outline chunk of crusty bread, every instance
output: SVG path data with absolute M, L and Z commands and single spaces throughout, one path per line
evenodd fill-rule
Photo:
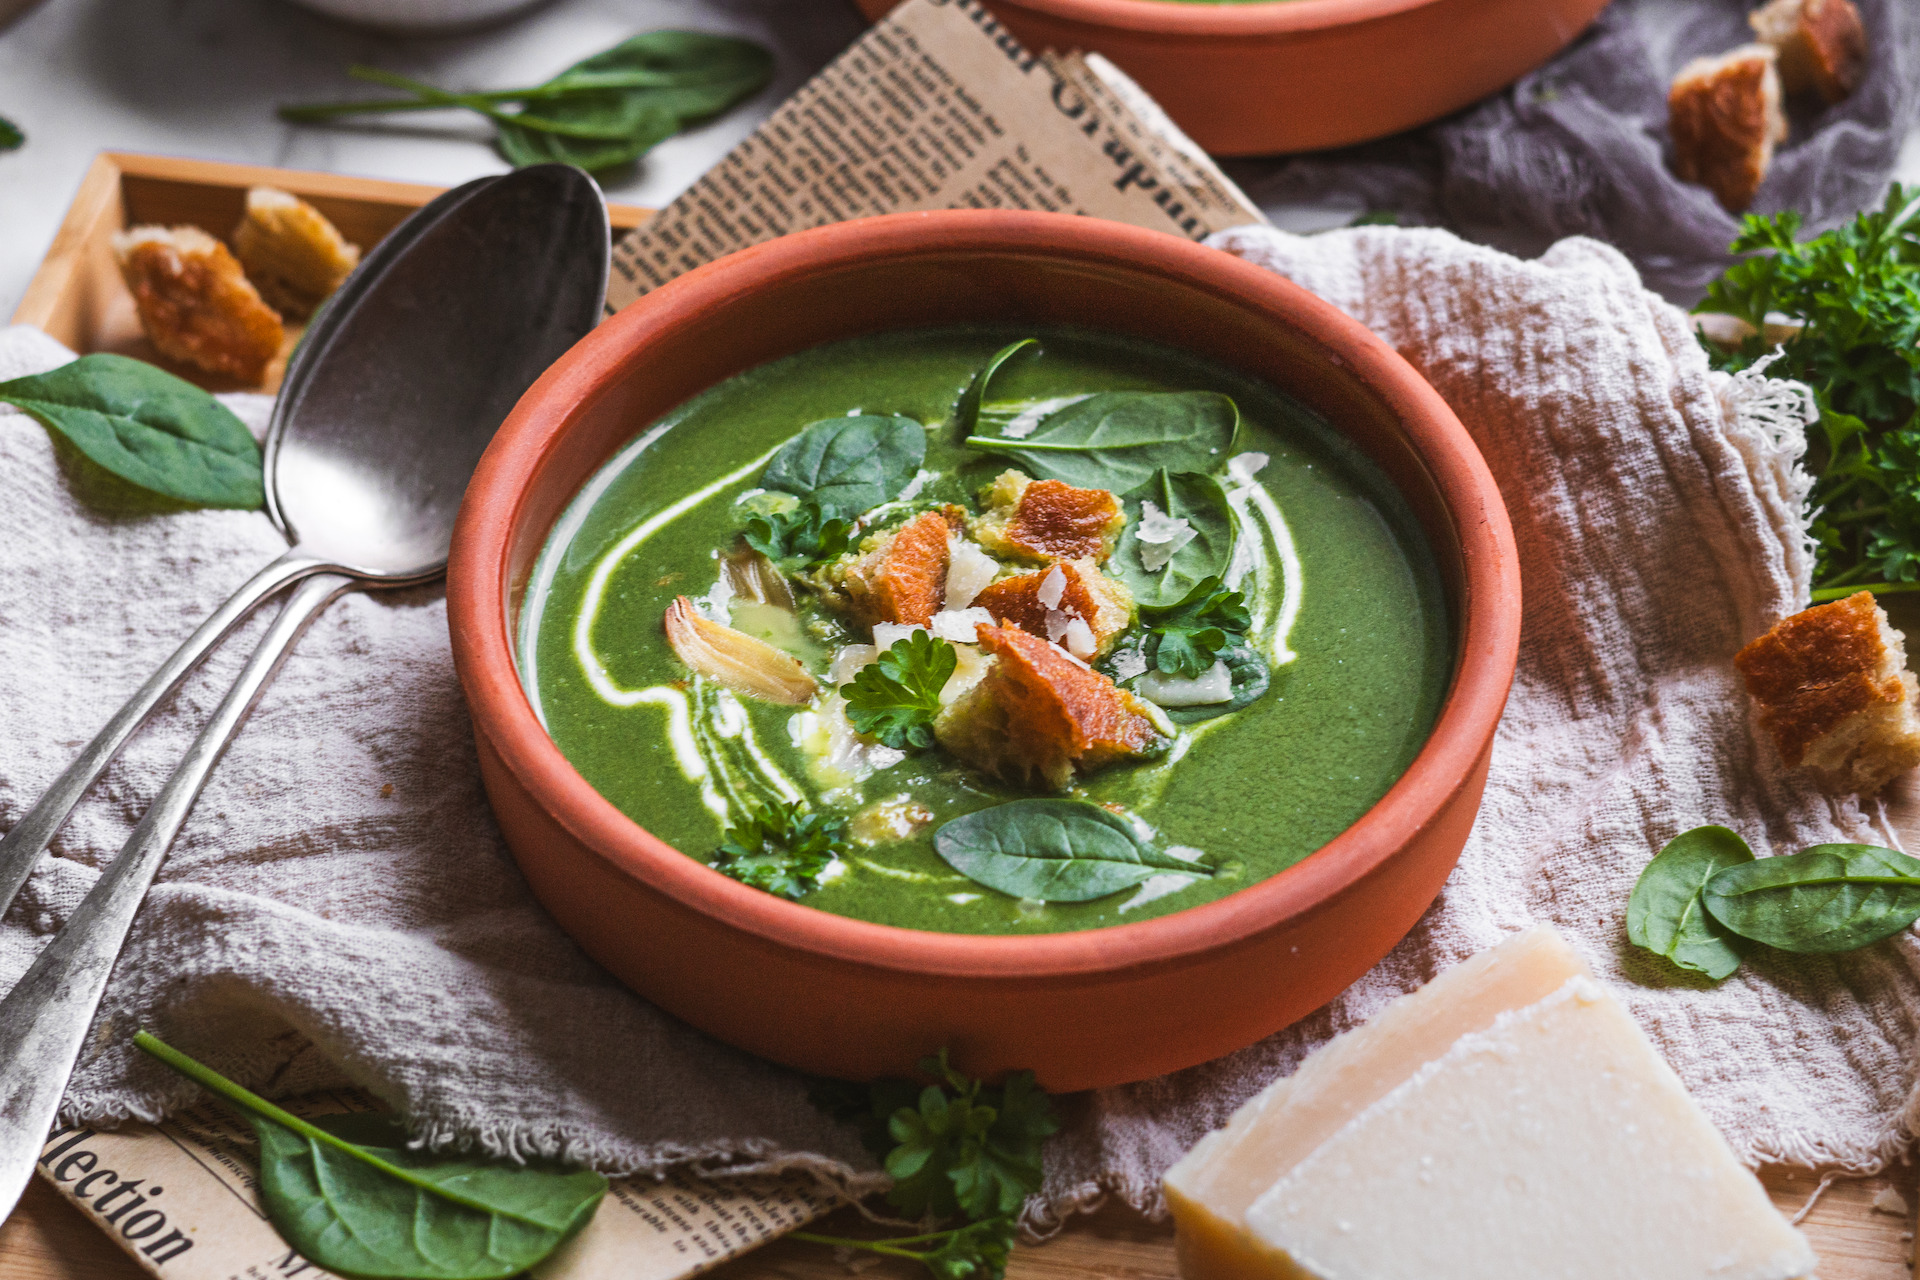
M 147 335 L 162 355 L 247 384 L 258 384 L 280 349 L 285 335 L 281 319 L 262 299 L 227 246 L 202 230 L 189 226 L 175 227 L 139 226 L 113 236 L 113 249 Z
M 1044 639 L 1057 639 L 1049 625 L 1051 614 L 1062 627 L 1066 619 L 1077 618 L 1087 623 L 1099 655 L 1107 653 L 1133 621 L 1135 613 L 1131 592 L 1123 582 L 1101 573 L 1090 558 L 1073 561 L 1062 561 L 1048 568 L 1000 579 L 981 590 L 971 603 L 988 611 L 1000 625 L 1016 627 Z M 1047 582 L 1056 574 L 1060 575 L 1051 592 Z
M 310 204 L 286 192 L 268 187 L 254 187 L 247 192 L 245 213 L 231 236 L 235 253 L 250 280 L 268 303 L 289 317 L 306 318 L 339 287 L 360 260 L 360 248 L 347 242 L 329 220 Z
M 867 625 L 885 623 L 927 626 L 943 605 L 951 549 L 949 535 L 961 525 L 964 514 L 958 507 L 922 512 L 897 529 L 868 537 L 856 551 L 840 558 L 817 574 L 814 581 L 829 605 L 851 611 Z
M 1914 709 L 1920 688 L 1907 668 L 1904 640 L 1868 591 L 1808 609 L 1785 619 L 1741 649 L 1734 659 L 1758 708 L 1760 721 L 1772 736 L 1785 763 L 1810 769 L 1828 788 L 1868 794 L 1878 791 L 1888 780 L 1920 764 L 1920 718 Z
M 1772 0 L 1748 16 L 1758 39 L 1777 50 L 1779 76 L 1787 93 L 1816 92 L 1830 104 L 1843 100 L 1857 87 L 1866 69 L 1867 39 L 1863 21 L 1852 0 Z
M 1669 125 L 1675 151 L 1675 171 L 1685 181 L 1706 185 L 1728 212 L 1741 213 L 1749 207 L 1770 166 L 1774 147 L 1787 136 L 1787 121 L 1781 109 L 1781 86 L 1774 48 L 1765 44 L 1748 44 L 1716 57 L 1697 58 L 1687 64 L 1673 82 L 1669 94 Z
M 1107 490 L 1074 487 L 1058 480 L 1034 480 L 1019 472 L 1008 469 L 981 493 L 986 510 L 971 522 L 970 531 L 979 544 L 993 554 L 1046 562 L 1087 558 L 1103 564 L 1110 556 L 1126 520 L 1119 501 Z

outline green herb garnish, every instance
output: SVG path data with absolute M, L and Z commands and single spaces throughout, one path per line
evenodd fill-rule
M 1739 835 L 1721 826 L 1690 829 L 1668 843 L 1644 870 L 1628 903 L 1628 940 L 1717 981 L 1733 973 L 1741 958 L 1736 938 L 1794 953 L 1827 954 L 1854 950 L 1902 932 L 1920 918 L 1920 861 L 1896 851 L 1868 845 L 1836 844 L 1813 846 L 1793 855 L 1756 859 Z
M 818 503 L 808 500 L 787 511 L 773 511 L 749 517 L 744 538 L 750 546 L 789 570 L 801 571 L 842 554 L 847 550 L 854 527 L 852 521 L 828 513 Z
M 799 801 L 747 807 L 747 813 L 725 833 L 712 868 L 751 887 L 796 901 L 819 887 L 819 877 L 834 859 L 847 851 L 846 818 L 837 815 L 812 813 Z
M 939 1280 L 1000 1280 L 1004 1275 L 1015 1236 L 1015 1220 L 1010 1216 L 998 1217 L 939 1232 L 877 1240 L 828 1236 L 806 1231 L 791 1232 L 792 1239 L 918 1261 Z
M 1816 550 L 1813 601 L 1832 600 L 1864 588 L 1875 592 L 1920 590 L 1920 311 L 1920 191 L 1893 185 L 1881 210 L 1860 213 L 1851 223 L 1801 243 L 1798 213 L 1747 217 L 1731 251 L 1748 255 L 1715 281 L 1696 310 L 1731 314 L 1763 332 L 1769 313 L 1782 313 L 1803 325 L 1768 373 L 1801 381 L 1813 388 L 1820 412 L 1819 431 L 1811 434 L 1807 464 L 1816 478 L 1808 502 Z M 1730 371 L 1746 368 L 1767 355 L 1775 345 L 1758 332 L 1730 351 L 1707 344 L 1713 366 Z
M 281 107 L 281 118 L 298 123 L 323 123 L 342 116 L 457 108 L 475 112 L 495 123 L 498 150 L 515 167 L 546 162 L 568 163 L 593 171 L 633 162 L 659 142 L 757 92 L 771 78 L 772 54 L 752 41 L 705 33 L 667 30 L 638 34 L 533 87 L 479 92 L 453 92 L 375 68 L 356 66 L 348 71 L 353 78 L 406 91 L 410 97 Z
M 1031 435 L 1018 439 L 971 434 L 962 442 L 971 447 L 1010 456 L 1035 477 L 1122 494 L 1149 482 L 1156 471 L 1205 473 L 1220 464 L 1240 428 L 1238 408 L 1230 398 L 1216 392 L 1170 393 L 1110 392 L 1088 396 L 1045 417 Z
M 51 371 L 0 383 L 0 400 L 24 411 L 73 446 L 86 459 L 136 487 L 192 506 L 257 510 L 264 503 L 264 483 L 260 449 L 245 424 L 207 392 L 148 363 L 118 355 L 93 353 Z
M 1168 609 L 1141 609 L 1146 626 L 1145 656 L 1164 674 L 1194 679 L 1206 673 L 1228 648 L 1251 627 L 1251 618 L 1241 592 L 1228 590 L 1219 577 L 1210 576 L 1200 582 L 1184 600 Z
M 23 146 L 26 140 L 24 132 L 14 123 L 4 117 L 0 117 L 0 152 L 15 150 Z
M 926 749 L 934 745 L 933 723 L 941 709 L 939 694 L 958 663 L 954 646 L 923 631 L 916 631 L 899 640 L 873 662 L 862 668 L 850 683 L 839 687 L 851 721 L 858 732 L 878 738 L 884 745 L 897 749 Z
M 1038 798 L 1013 801 L 977 810 L 944 824 L 934 835 L 935 850 L 943 860 L 974 881 L 1010 896 L 1048 902 L 1079 902 L 1098 898 L 1142 883 L 1154 875 L 1174 872 L 1197 877 L 1212 876 L 1215 869 L 1203 863 L 1182 861 L 1156 849 L 1137 836 L 1128 820 L 1096 804 L 1081 800 Z
M 245 1113 L 260 1142 L 260 1198 L 270 1219 L 289 1244 L 310 1263 L 343 1276 L 430 1280 L 493 1280 L 516 1275 L 542 1261 L 590 1220 L 608 1186 L 601 1174 L 539 1162 L 493 1161 L 410 1149 L 406 1132 L 388 1116 L 364 1113 L 301 1119 L 261 1098 L 145 1032 L 135 1035 L 135 1045 Z

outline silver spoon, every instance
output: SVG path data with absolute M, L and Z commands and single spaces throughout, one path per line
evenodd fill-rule
M 325 568 L 326 558 L 303 544 L 269 504 L 269 514 L 294 546 L 243 584 L 148 679 L 94 737 L 24 816 L 0 840 L 0 913 L 4 913 L 29 878 L 46 848 L 90 787 L 165 697 L 257 606 L 298 579 Z M 291 419 L 287 413 L 331 334 L 414 240 L 497 178 L 491 175 L 445 193 L 410 216 L 381 241 L 309 325 L 283 379 L 273 421 L 277 427 Z
M 524 390 L 599 319 L 608 271 L 609 229 L 600 192 L 579 170 L 547 164 L 505 175 L 469 192 L 421 227 L 357 293 L 337 300 L 311 340 L 302 377 L 277 403 L 266 450 L 268 507 L 309 567 L 236 681 L 106 872 L 0 1005 L 0 1219 L 16 1205 L 50 1129 L 117 956 L 147 890 L 213 767 L 304 627 L 332 599 L 347 588 L 416 585 L 444 574 L 451 526 L 467 482 L 493 432 Z

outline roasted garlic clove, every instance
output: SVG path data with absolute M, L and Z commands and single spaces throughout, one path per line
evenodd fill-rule
M 722 573 L 734 598 L 790 610 L 797 606 L 788 580 L 764 554 L 742 545 L 722 560 Z
M 709 677 L 740 694 L 789 705 L 804 705 L 814 697 L 818 685 L 795 658 L 751 636 L 701 616 L 687 597 L 681 595 L 666 611 L 664 626 L 667 639 L 677 656 L 696 672 Z

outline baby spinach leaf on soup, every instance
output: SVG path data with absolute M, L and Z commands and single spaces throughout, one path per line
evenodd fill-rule
M 1029 346 L 1038 348 L 1037 339 L 1025 338 L 1010 344 L 994 354 L 975 374 L 963 392 L 956 406 L 953 419 L 957 432 L 963 439 L 977 429 L 980 411 L 988 384 L 996 371 L 1011 357 Z
M 542 1261 L 590 1220 L 608 1185 L 599 1173 L 540 1162 L 520 1163 L 408 1150 L 405 1131 L 387 1117 L 360 1114 L 301 1120 L 142 1031 L 135 1044 L 245 1112 L 260 1141 L 260 1192 L 266 1212 L 288 1243 L 310 1263 L 345 1276 L 447 1280 L 488 1280 L 513 1276 Z
M 973 881 L 1012 896 L 1055 902 L 1086 901 L 1125 889 L 1166 871 L 1209 877 L 1214 871 L 1204 864 L 1182 861 L 1154 849 L 1137 838 L 1129 822 L 1097 805 L 1077 800 L 1029 799 L 993 806 L 950 821 L 934 834 L 935 849 L 945 861 Z
M 1176 724 L 1188 725 L 1211 719 L 1248 706 L 1266 694 L 1271 685 L 1271 668 L 1265 659 L 1240 636 L 1228 635 L 1226 646 L 1217 652 L 1216 659 L 1225 662 L 1230 673 L 1232 693 L 1228 700 L 1220 703 L 1162 708 L 1162 712 Z
M 1127 521 L 1108 567 L 1125 582 L 1139 605 L 1149 608 L 1177 606 L 1207 577 L 1224 577 L 1230 566 L 1237 536 L 1237 524 L 1223 488 L 1212 476 L 1194 472 L 1171 473 L 1162 468 L 1144 485 L 1124 495 L 1123 500 Z M 1151 503 L 1158 512 L 1172 520 L 1184 519 L 1193 533 L 1157 571 L 1145 568 L 1141 551 L 1149 546 L 1139 537 L 1145 503 Z
M 1885 848 L 1850 843 L 1813 846 L 1797 854 L 1761 859 L 1724 868 L 1708 879 L 1701 894 L 1705 907 L 1719 923 L 1738 935 L 1789 952 L 1821 954 L 1853 950 L 1902 932 L 1920 917 L 1920 860 Z
M 1062 408 L 1045 418 L 1031 435 L 1018 440 L 972 435 L 963 442 L 973 447 L 1010 456 L 1038 478 L 1059 480 L 1080 487 L 1106 489 L 1119 495 L 1147 483 L 1156 471 L 1208 473 L 1224 463 L 1238 427 L 1240 414 L 1231 398 L 1215 392 L 1109 392 L 1094 395 Z
M 925 459 L 925 428 L 913 419 L 898 416 L 860 415 L 822 420 L 807 426 L 775 454 L 762 477 L 763 486 L 812 500 L 831 515 L 856 516 L 897 497 L 915 477 Z
M 199 507 L 258 509 L 264 501 L 261 453 L 246 425 L 208 393 L 145 362 L 110 354 L 93 354 L 45 373 L 0 383 L 0 401 L 14 405 L 65 439 L 89 460 L 139 488 Z
M 1754 856 L 1744 839 L 1724 826 L 1708 825 L 1685 831 L 1667 843 L 1644 869 L 1634 888 L 1627 909 L 1628 941 L 1662 956 L 1678 966 L 1720 981 L 1734 972 L 1742 959 L 1731 932 L 1708 913 L 1701 897 L 1707 883 L 1721 870 L 1754 862 Z

